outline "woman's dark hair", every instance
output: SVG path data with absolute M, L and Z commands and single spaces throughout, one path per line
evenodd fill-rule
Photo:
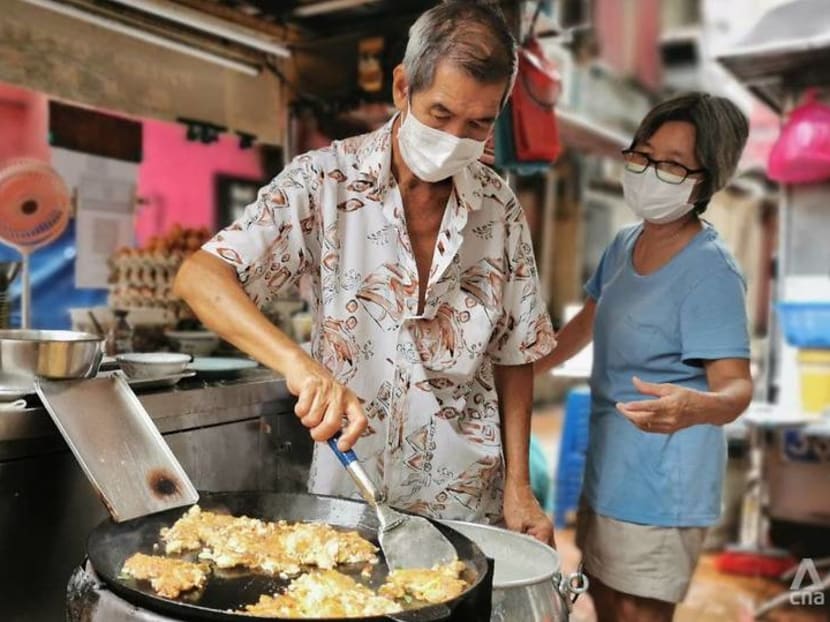
M 644 143 L 665 123 L 671 121 L 682 121 L 690 123 L 695 127 L 695 154 L 702 168 L 706 170 L 694 209 L 696 214 L 703 214 L 713 194 L 725 186 L 734 173 L 746 142 L 748 134 L 748 120 L 733 102 L 726 98 L 696 92 L 683 95 L 660 103 L 648 113 L 635 133 L 631 147 Z

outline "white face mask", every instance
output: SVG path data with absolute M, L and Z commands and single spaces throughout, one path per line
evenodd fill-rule
M 696 182 L 693 178 L 688 178 L 679 184 L 670 184 L 659 179 L 651 166 L 641 173 L 637 173 L 627 170 L 623 171 L 622 183 L 624 198 L 627 204 L 636 215 L 646 221 L 657 224 L 663 224 L 675 221 L 689 213 L 695 205 L 689 201 Z
M 409 105 L 405 119 L 401 124 L 398 134 L 398 143 L 404 162 L 419 179 L 432 183 L 444 180 L 456 174 L 469 164 L 479 159 L 483 154 L 485 143 L 471 139 L 457 137 L 451 134 L 429 127 L 417 119 Z

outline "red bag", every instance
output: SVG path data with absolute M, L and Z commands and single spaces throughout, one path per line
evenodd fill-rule
M 559 155 L 562 149 L 559 139 L 554 108 L 561 91 L 561 82 L 559 73 L 554 63 L 546 57 L 538 39 L 530 38 L 519 50 L 518 76 L 512 94 L 512 116 L 516 159 L 523 162 L 554 161 Z

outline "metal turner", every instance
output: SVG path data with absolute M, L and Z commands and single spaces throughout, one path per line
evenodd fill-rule
M 385 504 L 374 484 L 361 465 L 354 451 L 341 452 L 337 446 L 339 434 L 328 441 L 329 446 L 349 473 L 365 501 L 375 510 L 380 526 L 378 533 L 378 540 L 390 570 L 409 568 L 432 568 L 438 565 L 447 564 L 457 559 L 456 550 L 450 541 L 442 534 L 440 530 L 424 517 L 401 513 Z

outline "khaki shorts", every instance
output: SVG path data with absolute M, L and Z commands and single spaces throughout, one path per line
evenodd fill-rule
M 680 603 L 687 593 L 703 544 L 707 529 L 703 527 L 665 527 L 635 524 L 617 520 L 596 514 L 583 500 L 577 515 L 576 543 L 581 550 L 586 573 L 613 589 L 622 593 L 674 603 Z

